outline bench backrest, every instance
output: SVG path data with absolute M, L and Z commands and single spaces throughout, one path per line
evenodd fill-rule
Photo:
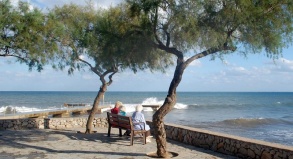
M 133 125 L 131 117 L 125 116 L 120 115 L 111 113 L 109 112 L 107 112 L 107 115 L 109 126 L 115 126 L 113 127 L 117 126 L 124 129 L 128 129 L 132 130 L 133 129 Z

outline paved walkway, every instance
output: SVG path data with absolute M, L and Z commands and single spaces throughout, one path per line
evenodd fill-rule
M 156 144 L 153 138 L 151 143 L 143 145 L 139 138 L 136 139 L 133 146 L 130 146 L 130 140 L 126 137 L 118 137 L 118 129 L 112 129 L 113 136 L 107 138 L 107 128 L 99 128 L 95 134 L 89 134 L 77 133 L 78 130 L 84 132 L 85 128 L 75 129 L 73 130 L 53 130 L 49 129 L 41 130 L 26 130 L 12 131 L 10 130 L 0 131 L 0 159 L 70 159 L 144 159 L 152 158 L 145 155 L 156 151 Z M 169 152 L 175 152 L 179 154 L 176 158 L 191 159 L 235 159 L 235 157 L 225 155 L 211 151 L 198 148 L 173 141 L 168 141 L 167 148 Z

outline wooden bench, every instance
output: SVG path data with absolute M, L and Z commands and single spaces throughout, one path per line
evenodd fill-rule
M 119 114 L 115 114 L 108 112 L 107 111 L 108 127 L 108 137 L 110 137 L 111 129 L 112 128 L 118 128 L 119 130 L 119 135 L 121 138 L 122 134 L 122 129 L 125 130 L 130 130 L 131 134 L 130 140 L 130 144 L 131 146 L 133 145 L 134 137 L 137 134 L 142 134 L 143 136 L 143 144 L 146 144 L 146 130 L 134 130 L 134 125 L 137 124 L 142 124 L 140 123 L 133 123 L 131 117 L 118 115 Z

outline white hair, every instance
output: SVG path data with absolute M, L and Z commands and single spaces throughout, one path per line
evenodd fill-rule
M 126 107 L 125 106 L 121 106 L 120 109 L 122 111 L 126 112 Z
M 136 107 L 136 111 L 139 112 L 141 112 L 143 110 L 143 106 L 141 105 L 137 105 Z
M 123 105 L 122 102 L 118 101 L 115 103 L 115 107 L 119 107 Z

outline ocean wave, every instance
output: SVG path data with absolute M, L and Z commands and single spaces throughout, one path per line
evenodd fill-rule
M 188 109 L 188 105 L 180 103 L 176 103 L 174 107 L 176 109 Z
M 288 129 L 290 130 L 272 130 L 268 132 L 267 133 L 276 138 L 281 139 L 279 138 L 283 139 L 284 138 L 289 139 L 293 139 L 293 135 L 292 130 Z
M 132 112 L 136 111 L 135 110 L 136 105 L 140 104 L 141 105 L 159 105 L 159 106 L 163 105 L 164 101 L 163 100 L 159 100 L 155 97 L 152 97 L 144 99 L 141 103 L 133 104 L 129 103 L 125 104 L 122 105 L 126 107 L 126 111 L 127 113 Z M 176 103 L 174 107 L 174 109 L 187 109 L 188 107 L 188 105 L 181 103 Z M 153 111 L 153 109 L 148 107 L 146 107 L 142 110 L 145 111 Z M 114 105 L 111 105 L 111 107 L 114 107 Z
M 0 113 L 3 114 L 20 113 L 24 113 L 40 111 L 54 110 L 61 109 L 66 109 L 66 107 L 60 106 L 55 106 L 43 108 L 32 107 L 22 106 L 6 105 L 8 106 L 4 106 L 0 107 Z M 123 104 L 126 108 L 126 112 L 134 112 L 135 110 L 136 105 L 140 104 L 143 105 L 163 105 L 164 101 L 163 100 L 159 100 L 155 97 L 145 98 L 141 103 L 132 103 L 134 104 L 129 103 Z M 177 104 L 173 107 L 176 109 L 187 109 L 188 107 L 188 105 L 181 103 L 175 103 Z M 144 108 L 144 111 L 153 111 L 153 109 L 151 108 Z M 114 104 L 110 104 L 111 107 L 114 107 Z
M 293 104 L 292 102 L 283 102 L 277 101 L 279 102 L 272 103 L 272 105 L 279 106 L 287 106 L 291 107 Z
M 160 101 L 155 97 L 149 97 L 151 98 L 147 98 L 140 104 L 145 105 L 161 105 L 159 106 L 163 105 L 164 101 L 165 100 L 160 100 Z M 176 103 L 174 107 L 176 109 L 187 109 L 188 107 L 188 105 L 181 103 Z M 149 109 L 151 109 L 150 107 Z
M 293 124 L 293 122 L 285 120 L 280 119 L 266 118 L 239 118 L 235 119 L 229 119 L 219 122 L 226 125 L 238 126 L 249 127 L 254 127 L 262 125 L 277 124 Z
M 286 115 L 281 118 L 284 119 L 287 120 L 285 119 L 289 120 L 293 120 L 293 115 Z
M 60 109 L 60 106 L 59 108 L 55 107 L 41 108 L 31 107 L 21 106 L 17 106 L 7 105 L 9 106 L 4 106 L 0 107 L 0 113 L 5 114 L 21 113 L 34 112 L 38 111 L 53 110 Z

